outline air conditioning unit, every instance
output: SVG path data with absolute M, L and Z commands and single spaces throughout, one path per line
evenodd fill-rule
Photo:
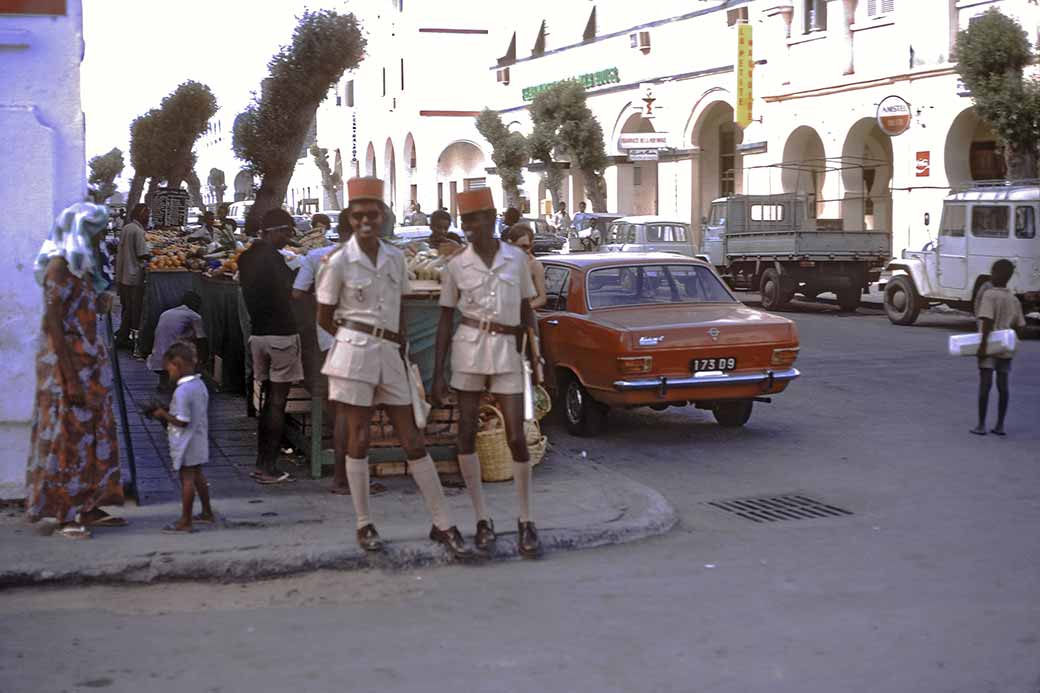
M 649 53 L 651 44 L 649 31 L 641 31 L 630 34 L 630 46 L 639 50 L 644 54 Z
M 505 85 L 509 85 L 510 81 L 510 68 L 506 67 L 507 68 L 498 69 L 496 72 L 496 79 L 498 83 Z

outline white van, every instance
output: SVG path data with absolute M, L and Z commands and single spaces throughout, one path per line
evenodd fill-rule
M 992 265 L 997 259 L 1008 259 L 1015 264 L 1016 270 L 1008 287 L 1022 302 L 1025 314 L 1036 310 L 1040 300 L 1040 238 L 1036 235 L 1040 222 L 1040 180 L 976 182 L 948 196 L 944 201 L 938 239 L 925 245 L 921 251 L 904 251 L 903 258 L 889 262 L 879 287 L 884 293 L 884 306 L 889 319 L 896 324 L 908 325 L 915 321 L 921 309 L 941 303 L 960 310 L 972 311 L 979 291 L 987 283 Z
M 228 218 L 234 219 L 238 226 L 239 230 L 244 232 L 245 223 L 254 201 L 252 200 L 247 200 L 232 203 L 229 208 Z

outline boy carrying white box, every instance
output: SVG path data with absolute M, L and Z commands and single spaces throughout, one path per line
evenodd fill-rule
M 1009 402 L 1009 376 L 1013 352 L 991 355 L 987 353 L 987 342 L 991 333 L 996 330 L 1014 329 L 1019 330 L 1026 325 L 1020 302 L 1007 286 L 1015 270 L 1014 264 L 1005 258 L 994 262 L 991 271 L 992 287 L 983 290 L 976 310 L 981 336 L 981 342 L 977 353 L 980 381 L 978 400 L 978 425 L 970 431 L 977 435 L 986 435 L 986 418 L 994 371 L 997 377 L 998 401 L 998 420 L 991 432 L 1000 436 L 1006 435 L 1004 425 Z

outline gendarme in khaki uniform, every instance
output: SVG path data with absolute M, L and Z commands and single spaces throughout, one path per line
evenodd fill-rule
M 494 394 L 522 394 L 524 389 L 522 358 L 515 335 L 496 332 L 480 326 L 494 323 L 510 327 L 520 327 L 521 301 L 536 295 L 524 251 L 502 242 L 492 265 L 488 267 L 470 246 L 451 259 L 441 275 L 441 306 L 458 310 L 464 318 L 453 336 L 451 360 L 451 386 L 457 390 L 474 392 L 486 389 Z
M 399 344 L 377 335 L 380 329 L 395 335 L 399 330 L 401 296 L 409 291 L 408 274 L 403 253 L 389 244 L 381 243 L 377 261 L 374 265 L 358 246 L 357 238 L 353 238 L 325 258 L 317 280 L 318 303 L 336 306 L 335 315 L 338 329 L 322 370 L 329 378 L 329 397 L 333 400 L 357 406 L 372 406 L 383 404 L 394 406 L 411 406 L 411 395 Z M 376 330 L 376 334 L 368 334 L 348 326 L 353 322 L 369 325 Z

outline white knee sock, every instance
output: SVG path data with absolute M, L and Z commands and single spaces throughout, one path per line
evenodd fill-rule
M 423 458 L 408 461 L 408 469 L 423 496 L 435 526 L 441 530 L 446 530 L 452 526 L 452 522 L 445 508 L 445 499 L 442 486 L 440 482 L 435 464 L 430 456 L 426 454 Z
M 346 471 L 353 504 L 357 518 L 357 525 L 359 529 L 371 523 L 369 515 L 369 467 L 367 458 L 357 459 L 346 456 Z
M 477 521 L 490 519 L 486 508 L 482 488 L 481 472 L 479 459 L 476 454 L 458 454 L 458 461 L 460 472 L 465 482 L 474 507 L 474 511 Z
M 532 472 L 532 466 L 530 462 L 526 462 L 522 463 L 513 461 L 513 465 L 514 484 L 517 491 L 519 506 L 519 520 L 523 522 L 528 522 L 532 521 L 531 512 L 531 498 Z

